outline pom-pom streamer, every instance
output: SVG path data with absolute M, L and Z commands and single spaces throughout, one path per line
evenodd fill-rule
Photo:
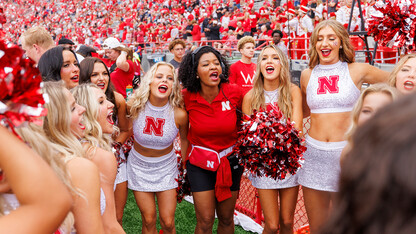
M 393 1 L 391 0 L 382 5 L 375 4 L 375 9 L 379 12 L 371 16 L 368 20 L 368 33 L 374 36 L 375 41 L 379 42 L 383 46 L 391 45 L 396 48 L 402 49 L 404 52 L 414 50 L 416 49 L 415 43 L 416 27 L 416 4 L 414 1 L 402 0 L 397 0 Z
M 257 176 L 267 176 L 276 179 L 281 180 L 285 179 L 286 175 L 289 173 L 293 175 L 298 171 L 303 161 L 303 152 L 307 149 L 303 144 L 303 140 L 299 136 L 299 131 L 295 129 L 294 125 L 287 120 L 277 106 L 271 105 L 267 109 L 258 111 L 254 110 L 252 115 L 243 124 L 241 131 L 239 131 L 239 137 L 234 152 L 239 159 L 241 164 L 249 171 Z
M 40 74 L 33 61 L 22 57 L 24 52 L 17 46 L 8 47 L 3 41 L 0 41 L 0 124 L 11 129 L 12 130 L 26 121 L 34 122 L 38 122 L 40 116 L 45 116 L 48 111 L 42 107 L 47 97 L 41 94 L 41 85 L 42 79 Z

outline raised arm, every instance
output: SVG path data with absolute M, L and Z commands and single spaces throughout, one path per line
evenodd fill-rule
M 387 83 L 388 81 L 389 72 L 384 71 L 374 66 L 368 64 L 362 63 L 353 63 L 349 65 L 350 74 L 354 81 L 360 88 L 363 83 L 375 84 L 373 83 L 380 83 L 382 82 Z
M 123 51 L 121 51 L 121 53 L 118 57 L 116 61 L 116 63 L 117 67 L 125 72 L 128 72 L 130 68 L 130 64 L 127 61 L 127 52 Z

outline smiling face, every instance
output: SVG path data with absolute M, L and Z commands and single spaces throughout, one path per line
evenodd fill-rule
M 403 94 L 407 94 L 411 93 L 415 91 L 416 81 L 416 58 L 411 58 L 407 60 L 407 61 L 403 66 L 398 72 L 396 76 L 396 83 L 395 85 L 398 91 Z
M 74 97 L 68 89 L 64 89 L 64 92 L 68 102 L 70 106 L 71 114 L 71 119 L 70 128 L 72 133 L 79 139 L 84 137 L 84 133 L 85 127 L 82 123 L 83 117 L 84 111 L 85 113 L 85 108 L 81 106 L 76 103 Z
M 164 65 L 160 65 L 157 69 L 153 78 L 153 79 L 150 84 L 150 94 L 149 101 L 150 101 L 152 105 L 159 106 L 164 106 L 168 101 L 170 95 L 171 95 L 174 82 L 174 76 L 173 72 L 174 72 L 170 66 Z
M 67 50 L 64 50 L 62 56 L 63 54 L 63 64 L 61 68 L 60 75 L 61 78 L 65 83 L 66 88 L 70 89 L 76 87 L 79 83 L 79 65 L 73 53 Z
M 91 79 L 91 83 L 94 83 L 95 84 L 105 92 L 107 90 L 109 81 L 109 75 L 108 71 L 103 63 L 99 62 L 96 62 L 94 65 L 93 71 L 90 78 Z
M 385 93 L 381 92 L 372 92 L 365 96 L 361 110 L 358 119 L 358 125 L 360 125 L 364 123 L 369 119 L 380 109 L 386 105 L 392 102 L 392 97 L 389 95 Z
M 317 40 L 316 45 L 316 50 L 319 56 L 319 63 L 323 65 L 328 65 L 337 63 L 340 59 L 339 53 L 341 42 L 340 38 L 336 35 L 335 31 L 329 26 L 326 26 L 319 31 Z
M 197 70 L 197 74 L 199 77 L 201 85 L 201 87 L 218 87 L 219 84 L 221 80 L 219 76 L 221 73 L 222 75 L 222 70 L 219 59 L 216 57 L 214 53 L 210 52 L 204 54 L 200 57 Z
M 103 133 L 109 134 L 113 133 L 113 127 L 114 123 L 112 117 L 114 104 L 107 100 L 105 95 L 103 91 L 100 89 L 94 88 L 93 87 L 95 100 L 99 103 L 99 109 L 98 118 L 97 120 L 100 125 L 102 129 Z
M 264 84 L 266 87 L 268 83 L 275 80 L 279 77 L 281 69 L 281 64 L 280 59 L 276 50 L 272 48 L 266 48 L 263 52 L 260 63 L 260 71 L 262 74 L 264 78 Z M 268 91 L 275 90 L 273 89 L 272 89 Z

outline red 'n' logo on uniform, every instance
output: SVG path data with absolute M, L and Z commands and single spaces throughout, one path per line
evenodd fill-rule
M 153 117 L 149 116 L 146 116 L 146 122 L 143 131 L 144 134 L 152 135 L 152 131 L 153 132 L 155 136 L 163 136 L 163 127 L 165 123 L 165 119 L 161 119 L 157 118 L 156 121 Z
M 318 79 L 319 85 L 318 87 L 317 94 L 326 94 L 328 90 L 330 94 L 331 93 L 338 93 L 339 91 L 338 83 L 339 79 L 339 76 L 337 75 L 333 75 L 335 76 L 329 76 L 329 80 L 326 76 L 320 77 Z

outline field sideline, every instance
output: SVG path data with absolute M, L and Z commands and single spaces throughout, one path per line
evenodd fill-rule
M 194 233 L 196 222 L 195 213 L 193 205 L 186 201 L 184 201 L 177 205 L 175 218 L 176 232 L 179 234 L 190 234 Z M 127 234 L 136 234 L 141 233 L 141 219 L 139 209 L 136 204 L 133 194 L 130 190 L 128 196 L 126 206 L 124 211 L 123 222 L 123 227 Z M 240 226 L 236 226 L 235 231 L 236 234 L 243 234 L 252 233 L 243 230 Z M 217 228 L 216 230 L 218 220 L 216 218 L 214 225 L 213 233 L 217 233 Z M 157 221 L 157 229 L 160 230 L 161 228 L 159 221 Z

